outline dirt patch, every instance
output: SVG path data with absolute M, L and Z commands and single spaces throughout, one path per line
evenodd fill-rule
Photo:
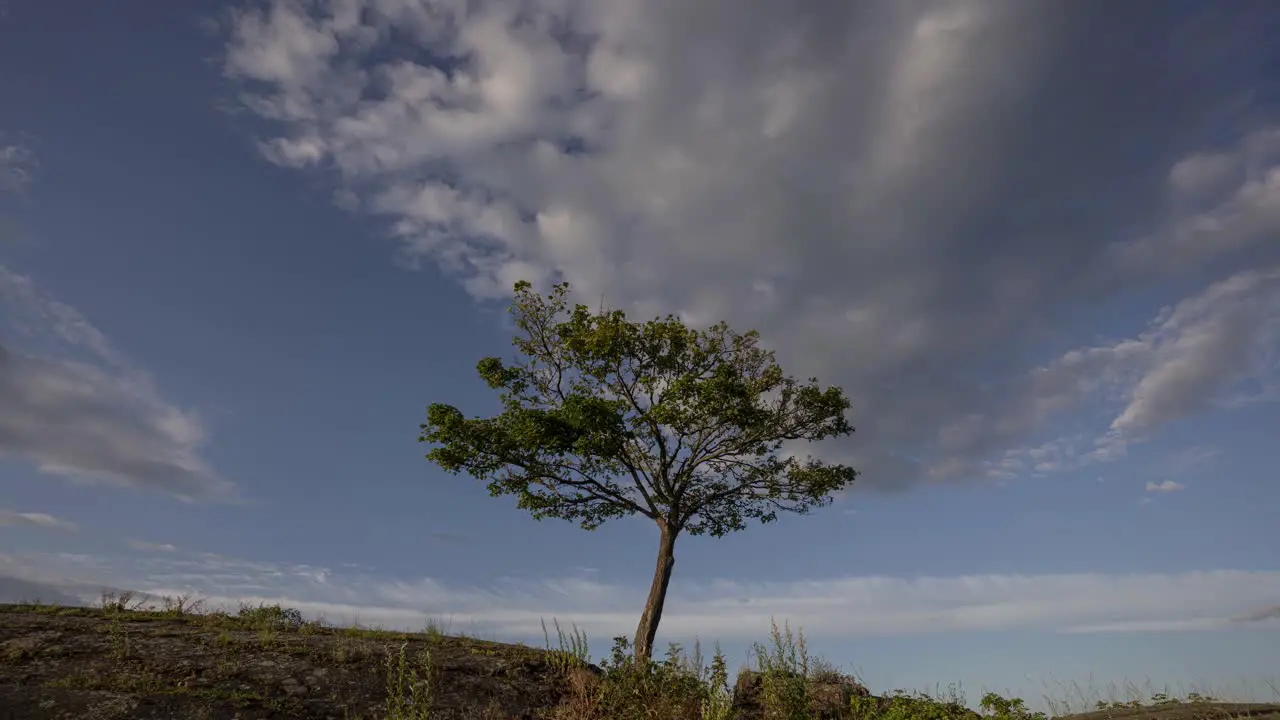
M 138 719 L 245 720 L 298 718 L 379 719 L 398 713 L 409 718 L 429 700 L 431 718 L 531 719 L 559 702 L 566 689 L 544 650 L 465 638 L 327 628 L 247 629 L 233 619 L 196 615 L 169 617 L 140 612 L 108 613 L 91 608 L 0 606 L 0 718 L 43 720 L 109 720 Z

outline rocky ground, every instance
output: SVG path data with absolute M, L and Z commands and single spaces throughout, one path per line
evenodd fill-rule
M 582 675 L 598 676 L 596 667 L 567 672 L 555 654 L 536 648 L 428 633 L 401 633 L 345 628 L 200 614 L 114 611 L 73 607 L 0 605 L 0 720 L 239 720 L 294 719 L 371 720 L 476 719 L 501 720 L 574 717 L 574 687 L 583 687 Z M 1209 704 L 1113 709 L 1076 716 L 1072 720 L 1181 720 L 1252 717 L 1256 720 L 1280 720 L 1280 705 Z M 732 714 L 741 720 L 760 716 L 759 703 L 745 696 L 751 677 L 742 676 Z M 832 706 L 848 703 L 848 687 L 835 689 Z
M 382 719 L 396 709 L 388 697 L 431 697 L 431 718 L 533 718 L 540 709 L 555 706 L 565 691 L 544 650 L 464 638 L 325 628 L 306 630 L 247 628 L 198 615 L 165 617 L 150 613 L 105 614 L 96 609 L 0 607 L 0 718 L 61 720 L 168 719 L 243 720 L 287 718 Z

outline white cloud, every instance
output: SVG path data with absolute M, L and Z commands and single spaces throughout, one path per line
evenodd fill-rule
M 233 488 L 212 470 L 199 453 L 207 435 L 199 416 L 164 400 L 149 377 L 112 346 L 104 335 L 76 310 L 46 295 L 31 279 L 0 266 L 0 301 L 13 333 L 0 347 L 0 455 L 14 455 L 34 461 L 42 471 L 86 481 L 159 489 L 184 498 L 229 497 Z M 31 346 L 31 350 L 18 349 L 14 341 Z
M 1204 410 L 1232 383 L 1251 379 L 1262 383 L 1274 376 L 1276 369 L 1270 360 L 1280 348 L 1280 267 L 1246 271 L 1209 287 L 1205 292 L 1165 310 L 1142 339 L 1152 356 L 1146 372 L 1130 393 L 1130 402 L 1110 426 L 1115 430 L 1131 434 L 1142 434 L 1161 425 Z
M 1269 401 L 1268 386 L 1280 376 L 1275 360 L 1280 351 L 1280 267 L 1238 273 L 1173 306 L 1162 309 L 1141 333 L 1134 337 L 1092 347 L 1074 349 L 1035 371 L 979 424 L 960 422 L 943 428 L 943 440 L 965 437 L 966 427 L 974 427 L 973 442 L 990 441 L 994 430 L 1007 429 L 1010 439 L 1028 428 L 1042 428 L 1056 413 L 1086 406 L 1110 415 L 1109 425 L 1099 433 L 1057 437 L 1039 445 L 1007 448 L 1000 460 L 984 462 L 987 474 L 995 477 L 1029 472 L 1044 473 L 1123 457 L 1129 445 L 1146 439 L 1166 424 L 1217 408 L 1233 407 L 1240 397 Z M 1168 472 L 1183 473 L 1221 453 L 1216 448 L 1193 447 L 1169 459 Z M 973 457 L 972 448 L 961 445 L 952 448 L 962 457 Z
M 665 638 L 758 639 L 772 616 L 790 621 L 816 636 L 841 637 L 1014 629 L 1078 632 L 1174 630 L 1222 627 L 1232 621 L 1270 622 L 1266 609 L 1280 596 L 1280 572 L 1217 570 L 1171 574 L 1096 574 L 974 575 L 943 577 L 854 577 L 782 582 L 745 582 L 723 579 L 686 581 L 672 588 L 661 628 Z M 0 556 L 0 574 L 53 585 L 76 580 L 78 588 L 127 587 L 156 595 L 196 592 L 216 606 L 236 607 L 239 602 L 279 602 L 334 621 L 419 629 L 425 618 L 446 618 L 455 626 L 507 638 L 540 637 L 542 618 L 575 624 L 597 639 L 633 632 L 643 588 L 596 581 L 583 575 L 554 579 L 503 579 L 483 587 L 448 584 L 428 578 L 411 581 L 311 566 L 169 554 L 141 556 L 128 561 L 80 555 Z
M 1238 114 L 1237 100 L 1256 80 L 1247 61 L 1271 46 L 1255 19 L 1228 12 L 1205 26 L 1175 14 L 1135 18 L 1070 4 L 1051 9 L 1022 2 L 895 3 L 759 2 L 644 3 L 639 0 L 456 1 L 448 0 L 278 0 L 230 18 L 225 66 L 246 107 L 268 121 L 261 147 L 274 163 L 328 173 L 343 204 L 385 220 L 406 266 L 433 261 L 479 297 L 503 296 L 516 279 L 568 279 L 584 298 L 644 314 L 673 310 L 696 322 L 719 319 L 759 329 L 789 370 L 842 385 L 852 398 L 856 437 L 831 452 L 857 463 L 865 485 L 889 490 L 920 481 L 1051 471 L 1073 460 L 1017 456 L 1088 396 L 1132 393 L 1110 437 L 1095 431 L 1062 452 L 1101 460 L 1118 456 L 1133 438 L 1175 417 L 1205 411 L 1220 387 L 1247 369 L 1229 353 L 1258 332 L 1243 309 L 1222 328 L 1188 317 L 1128 343 L 1083 349 L 1027 376 L 1045 347 L 1068 347 L 1052 322 L 1083 303 L 1102 303 L 1168 276 L 1247 251 L 1267 260 L 1278 254 L 1263 241 L 1277 230 L 1274 122 L 1221 149 L 1205 143 Z M 1186 23 L 1238 49 L 1232 65 L 1173 41 Z M 1095 40 L 1139 32 L 1147 46 Z
M 1148 481 L 1145 486 L 1147 492 L 1167 493 L 1180 491 L 1186 489 L 1185 485 L 1172 480 L 1166 480 L 1159 482 Z
M 30 526 L 53 529 L 73 531 L 78 529 L 75 523 L 59 519 L 44 513 L 21 512 L 0 508 L 0 526 Z

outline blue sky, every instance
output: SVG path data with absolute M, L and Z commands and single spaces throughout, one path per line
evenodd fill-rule
M 433 470 L 415 434 L 431 401 L 483 414 L 496 404 L 473 370 L 479 357 L 509 352 L 503 308 L 513 281 L 569 279 L 584 302 L 758 329 L 788 371 L 844 386 L 856 434 L 811 449 L 864 471 L 856 488 L 820 512 L 718 539 L 683 537 L 659 642 L 719 638 L 735 662 L 776 616 L 805 627 L 815 651 L 862 674 L 873 688 L 962 684 L 1062 696 L 1052 683 L 1254 684 L 1280 664 L 1276 453 L 1280 390 L 1280 123 L 1273 39 L 1280 12 L 1274 3 L 782 3 L 535 0 L 523 3 L 408 0 L 162 4 L 122 2 L 9 3 L 0 16 L 0 600 L 94 598 L 102 586 L 288 603 L 328 618 L 416 628 L 432 616 L 499 638 L 541 639 L 540 616 L 579 624 L 603 654 L 612 635 L 633 633 L 652 570 L 657 531 L 646 519 L 621 520 L 588 535 L 568 522 L 536 522 L 474 481 Z

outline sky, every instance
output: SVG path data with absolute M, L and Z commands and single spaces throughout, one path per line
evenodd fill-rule
M 1062 697 L 1061 686 L 1134 682 L 1181 688 L 1267 687 L 1280 663 L 1280 499 L 1275 448 L 1280 432 L 1280 6 L 1273 3 L 963 1 L 335 0 L 165 3 L 11 0 L 0 12 L 0 601 L 92 602 L 104 587 L 287 604 L 330 620 L 419 629 L 428 617 L 493 638 L 542 642 L 541 618 L 582 627 L 597 655 L 636 627 L 659 538 L 647 518 L 618 519 L 589 534 L 569 522 L 535 520 L 473 479 L 434 469 L 416 435 L 430 402 L 452 403 L 471 416 L 497 408 L 474 363 L 511 352 L 505 309 L 514 281 L 570 281 L 577 300 L 645 318 L 671 311 L 691 324 L 755 328 L 789 373 L 844 387 L 855 434 L 806 449 L 863 473 L 830 507 L 721 538 L 682 537 L 658 643 L 719 640 L 735 664 L 776 618 L 804 628 L 812 651 L 860 675 L 874 690 L 949 685 Z

